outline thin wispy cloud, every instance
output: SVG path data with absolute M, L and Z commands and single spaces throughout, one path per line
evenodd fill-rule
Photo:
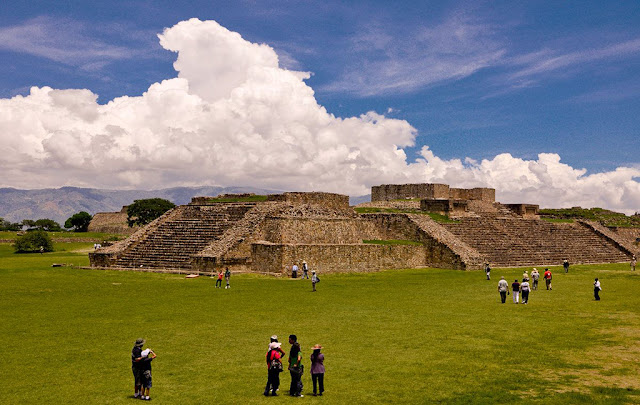
M 78 66 L 87 70 L 92 71 L 102 67 L 110 61 L 132 58 L 135 54 L 130 48 L 114 45 L 95 38 L 88 34 L 86 24 L 68 19 L 56 19 L 49 17 L 38 17 L 17 25 L 5 27 L 0 27 L 0 48 L 9 51 L 28 54 L 72 66 Z
M 443 82 L 468 77 L 479 70 L 497 63 L 506 54 L 506 49 L 502 41 L 498 39 L 492 26 L 478 22 L 464 15 L 457 15 L 440 24 L 432 27 L 416 27 L 406 32 L 391 34 L 392 29 L 383 27 L 368 27 L 351 39 L 347 68 L 336 81 L 320 88 L 323 92 L 346 92 L 361 96 L 369 96 L 392 93 L 405 93 Z

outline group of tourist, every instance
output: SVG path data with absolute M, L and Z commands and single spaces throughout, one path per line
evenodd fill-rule
M 498 284 L 498 290 L 501 299 L 501 303 L 505 304 L 507 295 L 512 294 L 513 302 L 517 305 L 520 301 L 520 296 L 522 304 L 528 304 L 530 291 L 538 289 L 539 273 L 537 269 L 533 268 L 531 275 L 532 284 L 529 283 L 530 277 L 526 269 L 522 276 L 522 283 L 515 279 L 510 288 L 503 275 Z M 550 270 L 546 268 L 543 274 L 547 291 L 552 289 L 552 282 L 553 276 Z M 599 279 L 595 277 L 594 286 L 594 297 L 596 301 L 600 301 L 599 293 L 602 289 Z M 490 268 L 488 263 L 485 263 L 485 272 L 487 276 L 487 280 L 490 280 Z M 563 262 L 564 273 L 568 273 L 569 267 L 569 262 L 565 259 Z M 631 263 L 632 270 L 635 271 L 636 258 L 633 256 Z
M 280 373 L 284 371 L 284 367 L 282 363 L 282 359 L 286 354 L 278 341 L 277 334 L 270 337 L 270 343 L 266 355 L 266 360 L 268 371 L 268 377 L 266 386 L 264 392 L 264 396 L 276 396 L 279 389 L 280 381 Z M 304 386 L 302 382 L 302 376 L 304 373 L 304 368 L 302 361 L 301 347 L 297 339 L 297 336 L 292 334 L 289 338 L 290 349 L 287 368 L 290 373 L 291 379 L 289 391 L 289 396 L 299 397 L 303 397 L 302 391 Z M 322 345 L 316 344 L 311 350 L 313 351 L 310 358 L 311 362 L 311 372 L 313 387 L 313 396 L 317 395 L 322 396 L 324 391 L 324 354 L 321 353 Z
M 301 264 L 302 270 L 302 274 L 300 280 L 305 279 L 309 280 L 309 268 L 307 263 L 304 259 Z M 317 275 L 315 270 L 312 270 L 311 273 L 312 292 L 316 292 L 316 284 L 320 282 L 320 278 Z M 294 263 L 291 268 L 291 279 L 298 279 L 298 272 L 300 268 L 298 267 L 297 263 Z

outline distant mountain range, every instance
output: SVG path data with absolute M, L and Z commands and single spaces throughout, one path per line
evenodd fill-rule
M 150 198 L 164 198 L 178 205 L 188 204 L 194 196 L 214 196 L 227 193 L 244 193 L 267 194 L 279 193 L 283 191 L 262 189 L 247 187 L 219 187 L 206 186 L 202 187 L 180 187 L 155 190 L 110 190 L 86 188 L 68 187 L 52 189 L 23 190 L 11 188 L 0 188 L 0 217 L 12 222 L 19 222 L 25 219 L 35 220 L 45 218 L 54 220 L 62 225 L 73 214 L 84 210 L 92 215 L 98 212 L 111 212 L 120 211 L 123 206 L 132 204 L 135 200 Z M 370 200 L 370 195 L 349 198 L 352 205 Z

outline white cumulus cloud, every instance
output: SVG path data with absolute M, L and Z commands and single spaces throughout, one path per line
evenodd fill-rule
M 28 95 L 0 100 L 0 186 L 27 188 L 55 187 L 65 185 L 120 188 L 150 188 L 183 185 L 240 185 L 293 190 L 320 190 L 356 195 L 367 194 L 371 185 L 410 182 L 444 182 L 459 187 L 482 186 L 496 187 L 501 201 L 538 203 L 545 206 L 599 206 L 631 212 L 640 209 L 640 168 L 619 168 L 611 172 L 590 174 L 562 163 L 558 154 L 540 154 L 536 160 L 522 160 L 505 153 L 481 162 L 440 159 L 425 146 L 416 160 L 408 159 L 403 148 L 415 145 L 416 130 L 407 122 L 368 112 L 356 117 L 339 118 L 330 114 L 316 101 L 313 90 L 304 81 L 310 73 L 281 69 L 277 53 L 268 45 L 251 43 L 215 22 L 192 19 L 165 30 L 159 37 L 163 48 L 178 53 L 174 66 L 179 77 L 153 84 L 142 96 L 117 98 L 104 105 L 97 104 L 97 95 L 88 90 L 63 90 L 33 87 Z

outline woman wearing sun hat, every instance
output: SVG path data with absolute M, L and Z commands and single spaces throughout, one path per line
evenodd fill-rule
M 324 355 L 320 352 L 323 347 L 317 343 L 312 349 L 313 351 L 311 355 L 311 371 L 313 386 L 313 396 L 319 395 L 323 395 L 324 389 L 324 385 L 323 381 L 325 370 L 323 362 L 324 362 Z M 317 394 L 317 386 L 319 383 L 319 393 Z

